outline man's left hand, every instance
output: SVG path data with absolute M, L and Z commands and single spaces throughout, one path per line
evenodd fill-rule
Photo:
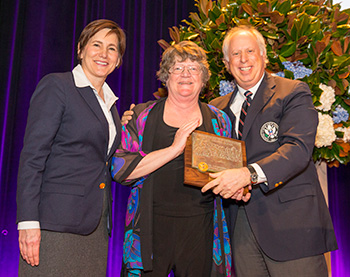
M 249 193 L 243 196 L 243 188 L 249 185 L 249 190 L 251 190 L 250 173 L 246 167 L 241 167 L 243 168 L 230 169 L 215 173 L 210 173 L 209 176 L 214 179 L 205 185 L 201 190 L 203 193 L 211 189 L 214 194 L 218 194 L 222 197 L 226 199 L 230 198 L 238 200 L 249 201 L 251 194 Z

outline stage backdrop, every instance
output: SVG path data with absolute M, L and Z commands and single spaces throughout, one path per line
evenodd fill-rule
M 116 104 L 121 115 L 132 103 L 139 103 L 154 99 L 153 94 L 160 85 L 155 76 L 162 51 L 156 41 L 162 38 L 169 42 L 168 27 L 179 25 L 182 19 L 188 18 L 189 13 L 196 10 L 195 1 L 183 0 L 86 0 L 35 1 L 2 0 L 0 6 L 0 157 L 0 276 L 17 276 L 17 268 L 19 256 L 16 225 L 16 185 L 19 155 L 22 148 L 25 127 L 30 98 L 39 80 L 47 73 L 69 71 L 76 65 L 76 42 L 83 27 L 92 20 L 103 18 L 114 20 L 125 30 L 127 37 L 127 48 L 122 67 L 113 73 L 106 80 L 119 98 Z M 348 260 L 350 259 L 349 226 L 348 220 L 350 211 L 348 198 L 350 190 L 346 180 L 350 178 L 349 167 L 342 166 L 338 169 L 332 169 L 328 171 L 330 207 L 340 248 L 341 249 L 332 254 L 332 266 L 333 276 L 345 276 L 350 270 Z M 113 185 L 114 202 L 114 227 L 110 247 L 108 269 L 108 276 L 117 276 L 120 271 L 122 255 L 122 243 L 124 219 L 128 189 L 117 184 Z

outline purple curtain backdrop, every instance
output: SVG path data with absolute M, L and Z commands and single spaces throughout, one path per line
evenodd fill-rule
M 0 230 L 0 276 L 17 276 L 17 268 L 19 256 L 16 225 L 16 185 L 19 155 L 22 148 L 25 127 L 30 98 L 39 80 L 47 73 L 69 71 L 76 65 L 76 42 L 81 31 L 88 22 L 100 18 L 115 20 L 125 30 L 127 37 L 127 48 L 122 67 L 110 75 L 107 81 L 119 98 L 117 103 L 120 114 L 132 103 L 139 103 L 154 99 L 153 94 L 160 85 L 155 76 L 162 51 L 156 41 L 163 38 L 170 42 L 168 27 L 180 25 L 182 19 L 187 19 L 190 12 L 196 10 L 195 1 L 181 0 L 74 0 L 49 1 L 39 0 L 35 1 L 1 0 L 0 5 L 0 85 Z M 350 176 L 349 166 L 343 166 L 338 169 L 328 169 L 329 179 L 330 210 L 333 218 L 340 249 L 332 254 L 332 266 L 333 276 L 346 276 L 350 271 L 348 260 L 350 259 L 349 226 L 348 220 L 350 211 L 348 198 L 350 189 L 347 181 Z M 121 265 L 124 216 L 129 189 L 116 184 L 113 188 L 114 200 L 114 227 L 110 244 L 108 270 L 107 276 L 119 275 Z

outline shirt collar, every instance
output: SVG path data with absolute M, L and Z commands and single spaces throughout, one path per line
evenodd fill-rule
M 250 87 L 249 91 L 252 93 L 251 98 L 254 98 L 255 95 L 265 75 L 265 72 L 259 81 L 258 81 L 256 85 L 254 85 L 251 89 Z M 244 97 L 245 97 L 244 94 L 247 90 L 245 89 L 244 89 L 237 84 L 238 90 L 240 94 Z
M 90 86 L 97 95 L 97 91 L 91 83 L 86 76 L 82 67 L 79 63 L 72 71 L 73 76 L 75 84 L 77 87 L 81 88 Z M 108 109 L 110 109 L 114 103 L 118 100 L 118 98 L 113 92 L 106 82 L 103 83 L 102 89 L 104 93 L 105 100 L 106 106 L 107 104 Z

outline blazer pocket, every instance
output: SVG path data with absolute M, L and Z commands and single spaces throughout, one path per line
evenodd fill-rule
M 315 186 L 309 183 L 304 183 L 306 184 L 301 184 L 297 185 L 289 186 L 288 185 L 278 190 L 278 194 L 280 202 L 286 202 L 306 197 L 310 196 L 314 196 L 316 195 L 316 191 Z
M 75 184 L 65 184 L 45 183 L 42 189 L 40 207 L 40 221 L 48 223 L 52 225 L 63 226 L 71 226 L 69 227 L 77 226 L 80 224 L 84 215 L 84 193 L 85 189 L 83 185 Z
M 69 194 L 71 195 L 84 196 L 85 192 L 85 186 L 80 184 L 69 184 L 49 183 L 45 183 L 42 187 L 42 192 L 47 193 Z

